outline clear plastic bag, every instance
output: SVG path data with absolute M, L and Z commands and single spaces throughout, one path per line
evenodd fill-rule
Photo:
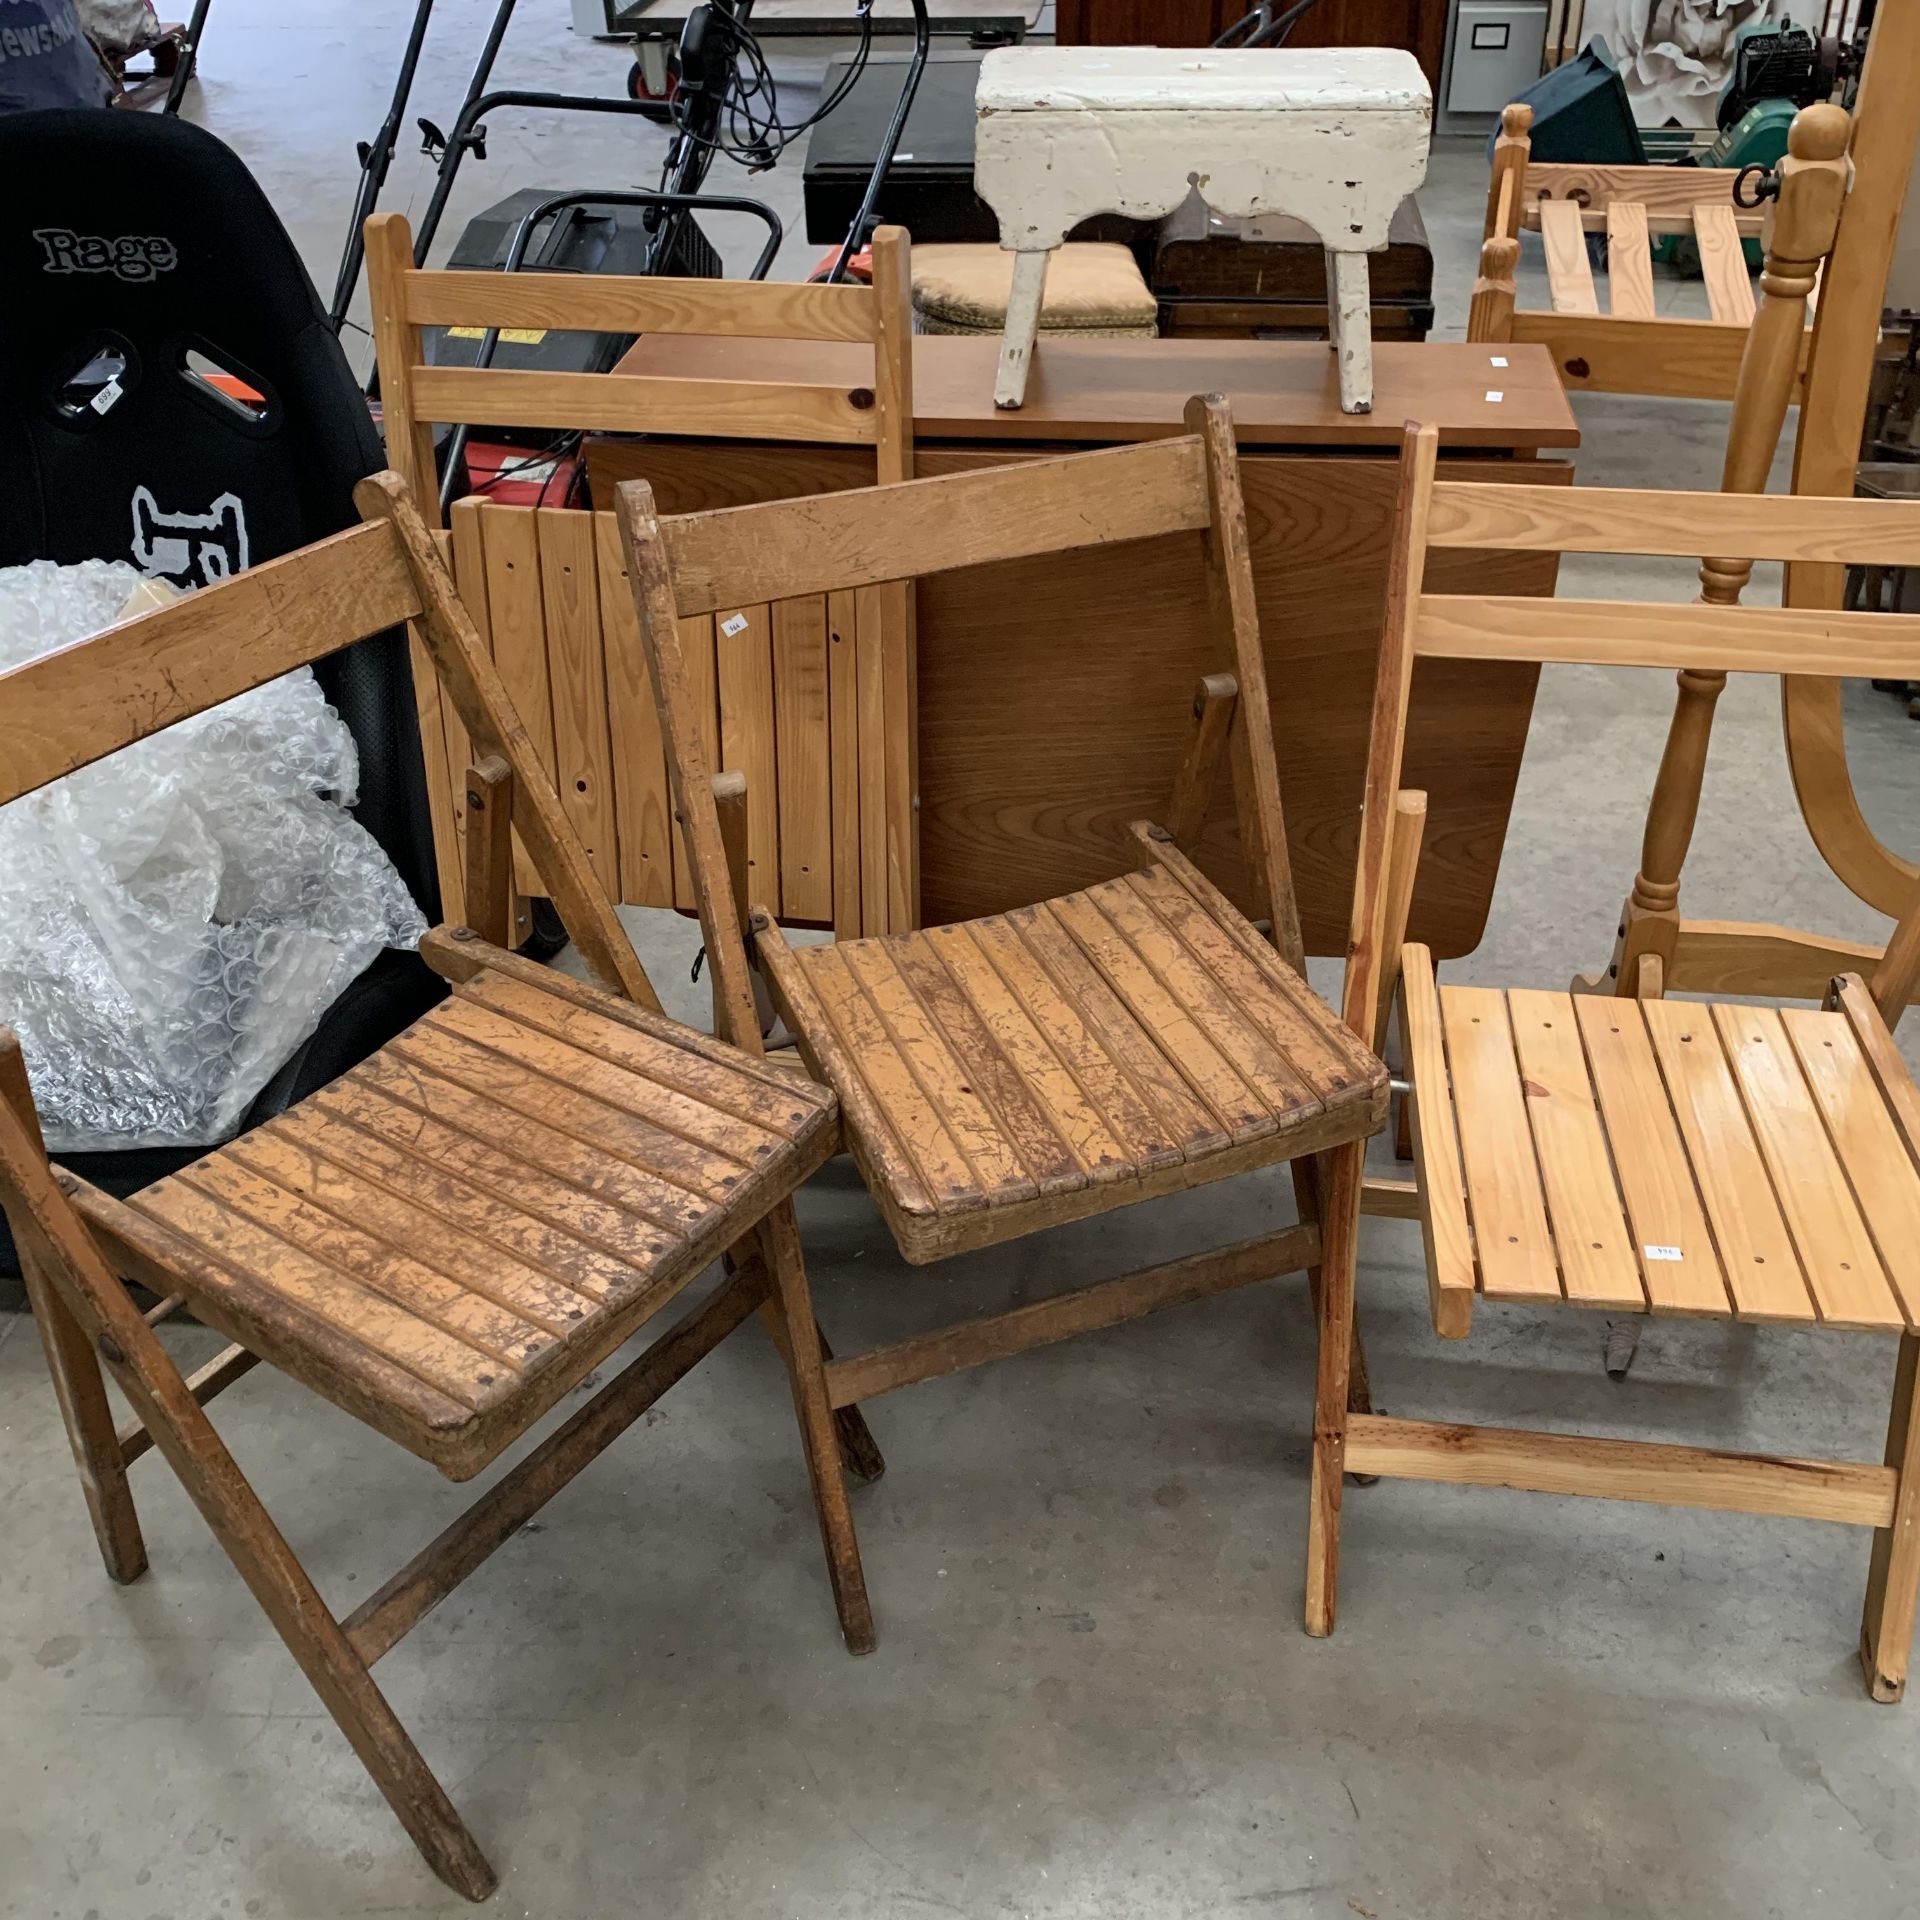
M 426 924 L 385 854 L 349 813 L 359 783 L 356 744 L 307 669 L 295 671 L 0 808 L 0 1020 L 19 1032 L 49 1145 L 56 1151 L 213 1143 L 231 1134 L 255 1096 L 383 946 L 416 946 Z M 156 587 L 122 562 L 0 568 L 0 670 L 69 644 L 151 604 Z

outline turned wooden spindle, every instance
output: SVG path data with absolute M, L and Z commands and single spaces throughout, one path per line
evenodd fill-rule
M 1791 125 L 1788 156 L 1781 162 L 1779 197 L 1768 213 L 1760 304 L 1741 359 L 1721 483 L 1722 492 L 1763 493 L 1794 391 L 1804 347 L 1807 304 L 1815 289 L 1821 264 L 1832 247 L 1847 183 L 1850 116 L 1836 104 L 1824 103 L 1804 109 Z M 1643 955 L 1656 955 L 1670 979 L 1679 926 L 1677 907 L 1680 879 L 1696 821 L 1715 706 L 1726 681 L 1722 671 L 1682 669 L 1677 677 L 1676 702 L 1647 817 L 1639 872 L 1623 914 L 1615 958 L 1605 985 L 1616 994 L 1634 995 Z M 1738 603 L 1752 574 L 1751 559 L 1707 556 L 1700 565 L 1701 602 L 1719 605 Z
M 1520 208 L 1526 168 L 1530 158 L 1530 132 L 1534 109 L 1522 103 L 1512 103 L 1503 110 L 1500 135 L 1496 138 L 1492 158 L 1487 206 L 1483 230 L 1483 242 L 1498 237 L 1517 239 L 1521 224 Z
M 1472 289 L 1466 338 L 1471 342 L 1500 342 L 1511 340 L 1516 298 L 1515 272 L 1519 254 L 1519 242 L 1513 238 L 1497 237 L 1484 241 L 1480 259 L 1480 271 Z

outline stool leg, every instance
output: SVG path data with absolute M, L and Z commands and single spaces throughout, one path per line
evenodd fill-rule
M 1331 345 L 1337 356 L 1341 408 L 1347 413 L 1366 413 L 1372 411 L 1373 391 L 1369 265 L 1366 254 L 1327 251 Z
M 996 408 L 1015 409 L 1022 405 L 1039 322 L 1050 255 L 1047 251 L 1016 252 L 994 395 Z

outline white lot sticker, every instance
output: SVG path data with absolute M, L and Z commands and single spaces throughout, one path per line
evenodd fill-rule
M 96 413 L 104 415 L 122 398 L 123 390 L 117 377 L 108 381 L 94 396 L 89 404 Z
M 1509 359 L 1504 356 L 1490 356 L 1490 367 L 1502 369 L 1509 367 Z
M 1488 390 L 1484 396 L 1487 403 L 1499 403 L 1503 401 L 1504 395 L 1502 390 Z
M 736 613 L 721 622 L 720 632 L 727 637 L 733 637 L 746 629 L 749 623 L 747 615 L 741 613 Z
M 1680 1262 L 1684 1257 L 1680 1247 L 1665 1245 L 1643 1245 L 1643 1252 L 1646 1258 L 1651 1261 Z

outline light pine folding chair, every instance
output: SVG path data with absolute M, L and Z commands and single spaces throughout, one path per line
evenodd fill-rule
M 1346 1016 L 1365 1031 L 1396 966 L 1418 1194 L 1435 1331 L 1450 1339 L 1470 1333 L 1475 1298 L 1898 1334 L 1899 1348 L 1884 1463 L 1823 1460 L 1354 1414 L 1340 1389 L 1353 1299 L 1330 1284 L 1322 1335 L 1317 1433 L 1322 1485 L 1338 1491 L 1340 1471 L 1847 1522 L 1873 1530 L 1861 1655 L 1874 1699 L 1896 1701 L 1905 1689 L 1920 1564 L 1920 1097 L 1890 1034 L 1920 979 L 1920 893 L 1909 906 L 1871 977 L 1837 976 L 1818 1010 L 1664 999 L 1644 968 L 1638 998 L 1437 984 L 1426 947 L 1400 944 L 1405 899 L 1393 876 L 1410 865 L 1395 807 L 1413 665 L 1427 657 L 1903 679 L 1920 675 L 1920 617 L 1727 604 L 1519 599 L 1426 592 L 1425 557 L 1435 549 L 1697 555 L 1835 565 L 1920 562 L 1920 505 L 1828 498 L 1462 485 L 1436 478 L 1436 431 L 1410 427 L 1374 717 L 1346 991 Z M 1318 1634 L 1333 1627 L 1340 1519 L 1338 1500 L 1314 1513 L 1306 1624 Z
M 643 482 L 620 488 L 621 526 L 713 980 L 718 1030 L 749 1050 L 760 1046 L 755 964 L 814 1074 L 838 1092 L 849 1147 L 907 1261 L 922 1264 L 1261 1168 L 1294 1170 L 1299 1225 L 826 1363 L 827 1397 L 845 1410 L 881 1393 L 1277 1274 L 1306 1269 L 1329 1298 L 1351 1299 L 1354 1219 L 1365 1140 L 1385 1118 L 1386 1069 L 1306 986 L 1231 422 L 1222 399 L 1191 401 L 1182 436 L 982 472 L 658 520 Z M 745 892 L 744 782 L 709 770 L 699 701 L 680 648 L 680 620 L 744 602 L 874 586 L 952 569 L 1185 532 L 1201 546 L 1220 660 L 1197 693 L 1193 738 L 1163 825 L 1132 825 L 1134 870 L 1072 895 L 958 925 L 794 948 Z M 1231 762 L 1237 816 L 1264 930 L 1240 912 L 1189 859 L 1222 761 Z
M 0 1028 L 0 1189 L 108 1573 L 131 1582 L 148 1564 L 126 1468 L 150 1447 L 162 1452 L 435 1873 L 472 1900 L 492 1891 L 495 1873 L 371 1678 L 370 1667 L 738 1324 L 760 1309 L 786 1358 L 842 1616 L 858 1621 L 866 1608 L 835 1435 L 838 1425 L 857 1473 L 880 1470 L 857 1415 L 830 1413 L 789 1195 L 839 1144 L 831 1093 L 666 1018 L 399 480 L 387 473 L 356 490 L 364 524 L 0 676 L 0 802 L 7 802 L 234 695 L 405 619 L 414 627 L 482 761 L 469 780 L 468 899 L 480 928 L 505 926 L 515 832 L 605 990 L 533 966 L 464 926 L 430 933 L 423 949 L 452 995 L 360 1066 L 288 1112 L 122 1202 L 47 1161 L 16 1037 Z M 274 1365 L 457 1481 L 492 1462 L 724 1252 L 731 1278 L 628 1365 L 347 1618 L 335 1618 L 215 1432 L 203 1405 L 259 1360 Z M 180 1303 L 237 1344 L 184 1379 L 150 1322 Z M 102 1362 L 138 1416 L 116 1433 Z M 143 1315 L 126 1280 L 150 1287 L 163 1306 Z

